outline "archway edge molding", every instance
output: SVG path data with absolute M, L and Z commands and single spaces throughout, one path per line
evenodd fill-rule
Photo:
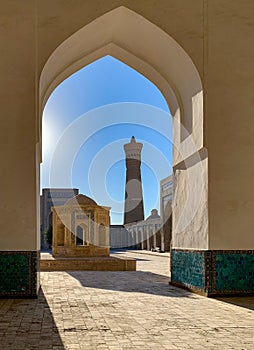
M 78 226 L 82 227 L 84 229 L 88 229 L 88 227 L 86 223 L 81 222 L 76 224 L 76 230 Z
M 146 77 L 159 88 L 168 103 L 170 100 L 170 105 L 169 107 L 172 115 L 176 115 L 178 109 L 181 110 L 182 106 L 179 102 L 180 96 L 178 100 L 169 82 L 157 71 L 150 65 L 117 44 L 110 42 L 99 48 L 74 61 L 67 66 L 63 67 L 61 71 L 57 72 L 53 78 L 49 83 L 49 85 L 40 84 L 40 95 L 42 110 L 51 94 L 57 86 L 67 78 L 79 70 L 93 62 L 105 56 L 109 55 L 125 63 Z M 45 65 L 41 77 L 41 81 L 44 81 Z
M 142 16 L 123 6 L 120 6 L 94 20 L 70 36 L 55 49 L 46 62 L 41 73 L 39 88 L 39 104 L 40 126 L 42 117 L 43 109 L 50 95 L 60 83 L 78 70 L 104 56 L 110 55 L 125 63 L 142 74 L 158 87 L 166 99 L 172 115 L 178 123 L 174 128 L 174 144 L 181 148 L 186 149 L 183 134 L 180 125 L 184 125 L 194 141 L 197 149 L 201 149 L 203 145 L 203 90 L 200 76 L 192 60 L 179 44 L 168 34 Z M 175 159 L 174 164 L 190 155 L 183 151 L 181 159 Z

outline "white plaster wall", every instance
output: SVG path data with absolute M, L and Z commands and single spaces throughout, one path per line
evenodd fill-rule
M 254 224 L 254 71 L 253 67 L 254 57 L 254 47 L 253 43 L 254 33 L 254 2 L 247 0 L 243 2 L 220 0 L 214 2 L 208 1 L 207 12 L 208 21 L 207 30 L 209 35 L 207 39 L 207 72 L 206 111 L 205 126 L 207 138 L 209 145 L 209 210 L 210 232 L 209 245 L 211 249 L 254 249 L 254 234 L 253 230 Z
M 209 249 L 208 240 L 209 235 L 208 228 L 208 208 L 207 183 L 208 159 L 206 158 L 202 160 L 200 159 L 194 163 L 186 161 L 186 169 L 183 163 L 178 169 L 174 167 L 174 180 L 175 188 L 172 213 L 173 217 L 172 244 L 172 248 L 201 249 Z
M 0 62 L 0 116 L 1 120 L 0 135 L 0 157 L 1 161 L 0 180 L 0 250 L 36 250 L 38 246 L 39 231 L 37 226 L 38 204 L 37 197 L 36 164 L 36 99 L 35 82 L 36 78 L 35 45 L 35 28 L 34 1 L 29 0 L 25 1 L 2 1 L 0 15 L 0 45 L 1 49 Z

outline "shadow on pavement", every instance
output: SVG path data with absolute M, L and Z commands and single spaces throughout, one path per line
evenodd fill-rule
M 0 349 L 17 350 L 37 349 L 44 350 L 54 349 L 63 350 L 65 349 L 57 329 L 54 319 L 43 292 L 41 289 L 38 298 L 39 299 L 4 299 L 0 300 Z
M 252 297 L 253 296 L 249 297 L 248 296 L 244 297 L 218 297 L 215 299 L 226 303 L 227 303 L 231 304 L 245 308 L 249 309 L 250 310 L 254 310 L 254 296 Z
M 144 293 L 177 298 L 178 297 L 182 297 L 197 298 L 197 295 L 187 291 L 175 287 L 168 284 L 170 278 L 150 272 L 142 271 L 124 272 L 96 271 L 68 271 L 69 274 L 80 282 L 82 286 L 89 288 L 96 288 L 106 290 L 127 292 L 134 293 Z

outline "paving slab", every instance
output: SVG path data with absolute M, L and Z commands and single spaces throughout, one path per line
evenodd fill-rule
M 254 346 L 254 313 L 252 309 L 254 298 L 248 297 L 248 301 L 245 305 L 243 298 L 236 298 L 234 302 L 207 298 L 189 292 L 169 285 L 169 260 L 157 255 L 136 253 L 137 271 L 126 272 L 94 271 L 69 271 L 41 272 L 41 279 L 42 287 L 38 299 L 28 300 L 5 299 L 0 301 L 0 350 L 22 350 L 39 349 L 48 350 L 79 349 L 83 350 L 106 349 L 114 350 L 131 349 L 166 349 L 253 350 Z M 132 252 L 120 252 L 123 257 L 134 256 Z

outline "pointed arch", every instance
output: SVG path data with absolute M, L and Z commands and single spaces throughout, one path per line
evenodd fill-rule
M 181 145 L 190 133 L 195 143 L 195 149 L 203 148 L 203 92 L 201 78 L 192 60 L 179 44 L 168 34 L 142 16 L 123 6 L 121 6 L 99 17 L 73 34 L 57 47 L 48 59 L 41 73 L 39 90 L 40 112 L 40 119 L 47 100 L 55 88 L 65 79 L 83 67 L 104 56 L 110 55 L 132 67 L 156 85 L 165 97 L 172 115 L 177 122 L 174 126 L 174 143 L 178 148 L 183 150 L 181 157 L 175 157 L 174 164 L 193 153 L 193 147 L 187 147 Z

